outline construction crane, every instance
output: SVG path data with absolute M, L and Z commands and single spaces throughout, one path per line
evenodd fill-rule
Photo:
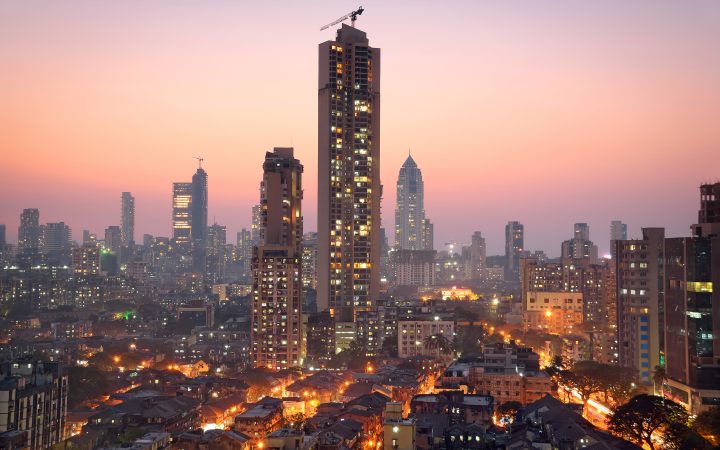
M 198 160 L 199 164 L 199 168 L 202 168 L 202 162 L 205 160 L 200 156 L 197 156 L 193 157 L 193 158 Z
M 354 27 L 357 17 L 363 13 L 364 10 L 361 5 L 357 10 L 353 11 L 326 25 L 320 28 L 320 31 L 322 31 L 346 20 L 349 18 L 351 19 L 351 26 Z

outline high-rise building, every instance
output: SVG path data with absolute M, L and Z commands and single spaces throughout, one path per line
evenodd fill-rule
M 226 243 L 227 234 L 226 227 L 218 224 L 212 224 L 207 231 L 207 243 L 206 266 L 205 272 L 209 283 L 213 284 L 219 282 L 225 274 L 226 266 L 228 259 L 228 255 Z
M 0 252 L 7 245 L 6 236 L 6 225 L 4 224 L 0 224 Z
M 435 285 L 435 259 L 436 251 L 432 250 L 396 250 L 392 252 L 392 265 L 395 269 L 394 284 L 398 286 L 421 286 L 427 287 Z
M 190 250 L 191 242 L 191 208 L 193 188 L 192 183 L 181 182 L 177 182 L 173 184 L 173 242 L 177 253 L 183 255 L 188 255 Z
M 28 209 L 24 209 L 20 217 L 20 224 L 18 232 L 18 254 L 27 253 L 39 253 L 41 248 L 42 236 L 39 221 L 39 210 L 35 208 L 30 208 Z
M 423 229 L 423 240 L 426 250 L 434 250 L 434 226 L 427 217 L 423 221 L 422 231 Z
M 612 220 L 610 227 L 610 237 L 611 241 L 620 240 L 627 240 L 627 224 L 626 224 L 619 220 Z
M 588 223 L 576 223 L 574 226 L 574 234 L 573 238 L 563 242 L 561 246 L 561 252 L 563 260 L 569 260 L 579 265 L 584 266 L 597 263 L 598 251 L 597 246 L 589 239 L 590 235 Z
M 251 339 L 251 351 L 255 367 L 281 369 L 301 365 L 302 301 L 302 242 L 303 220 L 301 207 L 303 166 L 294 157 L 292 148 L 276 148 L 271 152 L 267 152 L 263 166 L 264 172 L 261 193 L 261 211 L 260 242 L 253 252 L 253 297 Z
M 110 226 L 105 229 L 105 233 L 104 248 L 107 250 L 116 254 L 119 254 L 122 244 L 122 232 L 120 226 Z
M 664 307 L 664 245 L 665 237 L 663 228 L 642 228 L 643 239 L 635 240 L 614 241 L 615 246 L 616 264 L 618 359 L 620 366 L 634 368 L 641 383 L 651 384 L 654 367 L 661 364 L 663 358 L 664 338 L 662 331 Z
M 477 231 L 472 234 L 470 249 L 470 278 L 475 279 L 485 279 L 486 259 L 486 243 L 480 231 Z
M 123 247 L 130 247 L 134 246 L 135 203 L 135 199 L 130 192 L 122 192 L 121 197 L 121 241 Z
M 717 342 L 720 331 L 720 287 L 720 201 L 720 183 L 700 186 L 701 205 L 698 217 L 701 222 L 692 226 L 693 237 L 665 239 L 665 320 L 664 324 L 666 385 L 664 391 L 666 395 L 683 404 L 695 415 L 720 403 L 720 347 Z
M 95 245 L 85 245 L 81 247 L 76 247 L 72 249 L 72 264 L 73 272 L 78 276 L 92 276 L 100 274 L 100 267 L 101 253 L 99 248 Z
M 249 277 L 250 275 L 253 248 L 255 244 L 252 238 L 252 232 L 244 227 L 240 232 L 237 233 L 237 245 L 238 259 L 240 263 L 242 277 Z
M 88 230 L 83 230 L 83 231 L 82 245 L 97 245 L 97 238 L 96 234 L 92 233 Z
M 432 248 L 425 242 L 426 234 L 424 228 L 426 224 L 424 205 L 424 184 L 421 171 L 410 154 L 408 157 L 400 169 L 397 182 L 397 204 L 395 212 L 395 247 L 404 250 L 427 250 Z
M 380 271 L 380 206 L 381 199 L 380 160 L 380 50 L 370 46 L 366 33 L 343 23 L 334 41 L 327 41 L 319 45 L 318 138 L 318 309 L 357 308 L 371 308 L 379 295 Z
M 71 237 L 71 229 L 62 221 L 57 223 L 48 223 L 41 227 L 42 233 L 42 250 L 46 263 L 53 265 L 66 265 L 70 263 Z
M 700 186 L 701 196 L 701 204 L 698 216 L 698 224 L 715 224 L 720 223 L 720 181 L 719 183 L 709 184 L 704 184 Z
M 260 231 L 262 219 L 261 209 L 261 205 L 254 205 L 252 208 L 251 236 L 253 245 L 258 245 L 260 242 Z
M 506 267 L 506 274 L 512 279 L 518 279 L 520 267 L 520 257 L 524 250 L 524 225 L 516 221 L 509 221 L 505 228 L 505 245 Z
M 208 239 L 208 175 L 200 166 L 192 178 L 192 193 L 190 221 L 191 225 L 193 272 L 205 273 L 206 267 Z
M 315 232 L 305 233 L 303 240 L 303 253 L 302 257 L 303 261 L 302 268 L 303 266 L 302 280 L 304 288 L 317 289 L 317 233 Z

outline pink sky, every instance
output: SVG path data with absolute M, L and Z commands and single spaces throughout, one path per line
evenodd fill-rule
M 638 236 L 640 226 L 666 226 L 670 235 L 684 235 L 696 217 L 699 183 L 720 180 L 720 2 L 602 1 L 496 1 L 476 2 L 362 1 L 366 11 L 357 24 L 383 52 L 381 159 L 384 189 L 383 224 L 392 236 L 396 174 L 410 147 L 426 181 L 426 212 L 435 224 L 435 246 L 451 240 L 467 243 L 472 232 L 479 229 L 487 238 L 489 254 L 502 251 L 505 222 L 517 219 L 526 225 L 526 247 L 558 255 L 560 241 L 571 235 L 573 222 L 590 222 L 592 238 L 606 251 L 610 219 L 627 221 L 631 236 Z M 228 226 L 229 240 L 250 221 L 250 206 L 257 201 L 263 153 L 274 146 L 294 146 L 305 167 L 305 230 L 316 229 L 317 44 L 334 37 L 333 30 L 318 31 L 320 26 L 357 7 L 357 2 L 260 2 L 221 0 L 46 0 L 6 0 L 0 3 L 0 223 L 7 223 L 9 240 L 15 241 L 20 211 L 27 207 L 40 207 L 42 222 L 65 220 L 78 240 L 84 227 L 102 235 L 104 227 L 119 223 L 120 191 L 129 190 L 137 197 L 136 241 L 144 234 L 170 235 L 171 182 L 189 181 L 197 163 L 191 156 L 202 155 L 209 175 L 211 219 Z

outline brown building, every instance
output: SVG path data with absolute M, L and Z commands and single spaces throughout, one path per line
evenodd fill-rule
M 253 285 L 253 299 L 251 345 L 253 365 L 278 370 L 302 365 L 301 345 L 302 313 L 302 214 L 301 210 L 303 165 L 293 157 L 293 148 L 276 148 L 271 152 L 266 153 L 264 165 L 264 175 L 261 187 L 261 203 L 260 244 L 253 249 L 252 269 Z
M 321 43 L 319 48 L 318 123 L 318 310 L 345 308 L 368 308 L 376 302 L 379 294 L 380 232 L 380 205 L 382 189 L 380 182 L 380 50 L 370 46 L 366 33 L 356 28 L 343 24 L 334 40 Z
M 234 430 L 243 434 L 250 438 L 250 444 L 253 448 L 274 431 L 280 428 L 283 416 L 282 411 L 282 400 L 268 397 L 252 405 L 243 413 L 236 416 Z

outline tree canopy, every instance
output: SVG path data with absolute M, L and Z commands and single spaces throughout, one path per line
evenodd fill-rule
M 670 400 L 654 395 L 641 394 L 632 398 L 628 402 L 617 409 L 609 421 L 608 430 L 616 435 L 640 445 L 644 445 L 653 450 L 661 448 L 679 448 L 680 436 L 687 428 L 689 415 L 683 406 Z

